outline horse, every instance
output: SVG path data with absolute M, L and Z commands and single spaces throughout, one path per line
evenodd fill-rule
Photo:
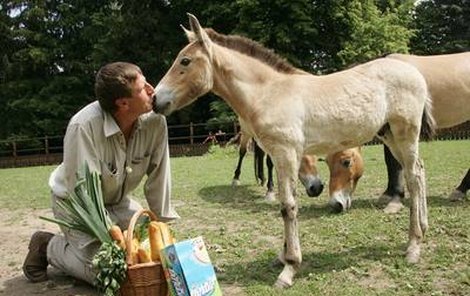
M 387 58 L 403 61 L 416 67 L 424 77 L 428 86 L 433 105 L 432 114 L 436 122 L 437 128 L 445 128 L 452 127 L 470 120 L 470 52 L 463 53 L 428 56 L 422 56 L 402 54 L 389 54 Z M 388 147 L 384 145 L 384 157 L 386 162 L 388 179 L 388 185 L 381 198 L 383 200 L 388 201 L 388 205 L 383 209 L 387 213 L 397 213 L 403 206 L 401 201 L 404 196 L 403 170 L 401 165 L 393 156 Z M 470 168 L 458 187 L 450 194 L 449 199 L 453 201 L 464 199 L 467 191 L 470 189 Z
M 330 173 L 329 192 L 330 199 L 328 203 L 334 212 L 340 213 L 344 210 L 348 210 L 351 206 L 351 198 L 357 186 L 358 181 L 362 177 L 364 170 L 364 165 L 360 147 L 356 147 L 348 149 L 342 151 L 330 154 L 326 158 L 326 162 L 328 165 Z
M 327 155 L 325 161 L 327 164 L 330 172 L 329 183 L 329 195 L 330 199 L 328 204 L 333 211 L 337 213 L 347 210 L 351 207 L 351 198 L 356 188 L 358 181 L 362 177 L 364 170 L 363 160 L 360 147 L 355 147 Z M 299 172 L 299 179 L 306 190 L 308 197 L 316 197 L 320 195 L 324 186 L 319 176 L 317 165 L 318 161 L 316 156 L 306 154 L 302 156 Z M 265 181 L 263 164 L 265 155 L 268 173 L 267 184 L 267 192 L 264 199 L 271 202 L 275 200 L 273 177 L 273 167 L 271 157 L 265 154 L 263 150 L 254 141 L 255 149 L 255 174 L 258 182 L 263 186 Z M 241 172 L 241 167 L 243 159 L 246 154 L 248 142 L 241 131 L 240 140 L 239 158 L 232 182 L 232 186 L 238 186 L 240 183 L 239 179 Z
M 239 135 L 240 146 L 239 151 L 239 157 L 232 181 L 232 186 L 236 186 L 240 185 L 241 167 L 251 139 L 254 147 L 254 153 L 255 175 L 257 182 L 263 186 L 266 181 L 267 191 L 265 195 L 265 200 L 269 202 L 275 201 L 275 197 L 273 177 L 273 164 L 270 156 L 265 153 L 253 139 L 247 136 L 245 132 L 241 131 Z M 299 173 L 299 178 L 306 190 L 308 196 L 312 197 L 316 197 L 320 195 L 324 186 L 319 175 L 316 164 L 317 164 L 317 159 L 315 156 L 305 155 L 302 158 Z M 264 170 L 264 160 L 266 157 L 267 174 L 268 172 L 267 180 L 265 179 Z
M 278 195 L 284 227 L 284 244 L 277 258 L 284 266 L 274 285 L 279 288 L 286 288 L 293 285 L 294 277 L 301 265 L 302 258 L 297 219 L 299 209 L 295 189 L 302 154 L 323 155 L 362 145 L 376 136 L 387 145 L 403 167 L 405 176 L 412 200 L 410 214 L 406 260 L 411 263 L 418 263 L 420 256 L 421 242 L 428 226 L 424 165 L 419 158 L 419 135 L 431 134 L 434 125 L 430 111 L 431 105 L 425 80 L 415 67 L 397 60 L 384 58 L 371 61 L 347 70 L 321 76 L 316 76 L 296 68 L 273 52 L 254 41 L 244 37 L 219 34 L 212 29 L 203 29 L 195 16 L 188 13 L 190 30 L 183 27 L 189 42 L 178 54 L 172 65 L 156 86 L 153 111 L 168 116 L 173 112 L 190 104 L 208 92 L 212 92 L 222 98 L 235 112 L 263 150 L 270 155 L 277 173 Z

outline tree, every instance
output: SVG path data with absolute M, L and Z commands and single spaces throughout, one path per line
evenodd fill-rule
M 416 35 L 412 40 L 412 51 L 417 54 L 438 54 L 468 51 L 470 50 L 470 0 L 434 0 L 432 1 L 422 1 L 417 5 L 415 15 L 415 27 L 417 31 Z

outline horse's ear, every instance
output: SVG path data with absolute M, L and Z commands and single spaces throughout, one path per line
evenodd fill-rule
M 184 31 L 187 38 L 189 42 L 190 43 L 196 41 L 196 37 L 194 33 L 190 30 L 186 29 L 181 23 L 180 26 L 183 30 Z
M 189 20 L 191 30 L 195 35 L 197 40 L 202 43 L 202 44 L 207 51 L 210 57 L 212 54 L 212 42 L 209 37 L 205 31 L 201 26 L 198 20 L 193 14 L 187 13 Z

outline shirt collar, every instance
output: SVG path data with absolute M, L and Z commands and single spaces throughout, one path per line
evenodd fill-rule
M 117 123 L 114 118 L 109 112 L 103 111 L 104 115 L 104 125 L 103 123 L 104 133 L 106 137 L 108 137 L 112 136 L 121 132 L 121 131 Z M 142 125 L 142 114 L 136 121 L 134 130 L 140 130 Z
M 109 137 L 116 134 L 121 132 L 121 131 L 118 125 L 115 120 L 109 112 L 104 111 L 103 113 L 104 115 L 104 122 L 103 126 L 104 130 L 104 135 L 107 137 Z

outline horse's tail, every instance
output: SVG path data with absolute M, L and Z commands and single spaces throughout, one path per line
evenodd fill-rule
M 420 135 L 422 140 L 427 141 L 432 140 L 435 134 L 436 124 L 436 123 L 432 115 L 432 103 L 430 98 L 428 97 L 425 103 L 425 105 L 422 117 L 421 131 Z
M 263 185 L 264 179 L 264 173 L 263 175 L 264 167 L 263 165 L 265 153 L 259 146 L 255 140 L 253 138 L 254 152 L 254 171 L 257 182 Z

